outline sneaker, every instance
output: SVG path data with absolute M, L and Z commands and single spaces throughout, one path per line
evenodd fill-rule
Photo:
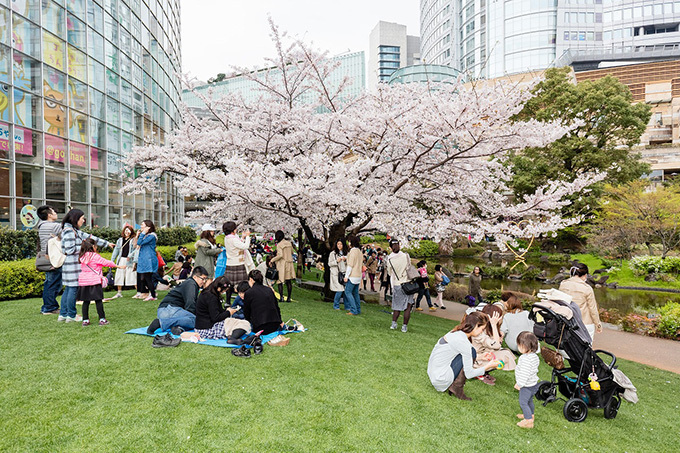
M 407 325 L 403 325 L 401 331 L 401 332 L 405 333 L 409 330 L 408 329 Z
M 253 345 L 253 353 L 256 355 L 262 354 L 263 352 L 263 346 L 261 342 L 260 342 Z
M 443 310 L 446 310 L 446 307 L 442 305 L 440 308 Z
M 438 307 L 437 308 L 440 306 L 436 303 L 437 302 L 433 303 L 434 307 Z
M 236 349 L 232 349 L 232 355 L 237 356 L 235 357 L 240 357 L 251 358 L 251 351 L 244 346 L 240 346 L 242 347 Z
M 158 299 L 155 297 L 149 296 L 143 299 L 145 301 L 155 301 Z
M 136 293 L 133 297 L 132 295 L 132 299 L 142 299 L 142 293 Z
M 78 315 L 74 316 L 76 317 L 66 317 L 65 321 L 66 323 L 73 322 L 80 322 L 83 320 L 82 316 Z
M 429 311 L 435 311 L 438 309 L 435 307 L 429 307 Z
M 89 319 L 87 320 L 83 320 L 82 325 L 84 327 L 88 326 L 90 325 L 90 321 Z
M 346 315 L 354 316 L 355 315 L 351 312 L 347 312 Z
M 419 307 L 418 306 L 415 310 L 419 311 L 423 311 L 423 309 Z
M 103 318 L 99 321 L 99 325 L 102 326 L 111 324 L 108 322 L 110 321 L 108 321 L 104 318 Z
M 115 295 L 109 298 L 106 298 L 102 300 L 105 302 L 107 302 L 118 298 L 122 298 L 124 296 L 120 293 L 116 293 Z
M 66 321 L 67 317 L 60 315 L 59 315 L 57 319 L 58 322 L 61 322 Z
M 390 329 L 394 330 L 397 329 L 397 322 L 392 321 Z
M 179 326 L 173 326 L 170 330 L 172 334 L 178 336 L 182 334 L 182 333 L 186 330 Z
M 156 348 L 171 347 L 176 347 L 182 342 L 181 338 L 175 338 L 168 334 L 163 335 L 156 335 L 152 343 L 152 347 Z
M 59 308 L 54 310 L 45 312 L 40 312 L 43 314 L 41 315 L 46 315 L 59 314 L 60 312 Z
M 494 381 L 488 378 L 491 376 L 483 375 L 475 378 L 483 382 L 488 385 L 493 386 L 495 385 L 495 381 Z

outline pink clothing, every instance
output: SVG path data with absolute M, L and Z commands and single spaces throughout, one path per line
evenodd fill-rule
M 78 280 L 78 286 L 82 287 L 86 286 L 101 285 L 102 269 L 104 267 L 109 267 L 116 268 L 117 266 L 114 262 L 105 259 L 96 253 L 92 252 L 88 252 L 80 258 L 81 270 Z
M 419 268 L 418 270 L 421 276 L 421 277 L 426 278 L 428 277 L 427 269 L 423 267 L 424 268 Z

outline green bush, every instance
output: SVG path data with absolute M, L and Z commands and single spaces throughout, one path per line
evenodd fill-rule
M 37 230 L 25 230 L 23 231 L 13 230 L 3 227 L 0 230 L 0 261 L 8 261 L 19 260 L 36 256 L 38 245 L 38 234 Z
M 663 259 L 659 256 L 651 256 L 648 255 L 644 256 L 635 256 L 630 260 L 629 265 L 632 270 L 644 274 L 663 273 L 676 274 L 680 274 L 680 257 L 667 257 Z
M 198 239 L 196 233 L 191 227 L 173 227 L 169 228 L 161 228 L 157 230 L 158 240 L 157 245 L 162 246 L 176 246 L 187 243 L 194 242 Z
M 385 234 L 379 233 L 375 233 L 377 234 L 361 236 L 360 239 L 362 245 L 376 242 L 380 242 L 384 243 L 387 242 L 387 238 Z
M 428 240 L 420 240 L 419 242 L 412 244 L 415 246 L 406 248 L 403 250 L 412 257 L 426 257 L 437 256 L 439 253 L 439 244 L 435 242 Z
M 35 270 L 35 259 L 26 259 L 20 261 L 0 262 L 0 300 L 20 299 L 30 297 L 37 297 L 41 296 L 45 278 L 45 274 Z
M 492 266 L 480 266 L 481 273 L 485 278 L 498 279 L 507 279 L 510 273 L 510 267 Z
M 542 274 L 543 271 L 540 269 L 535 267 L 531 267 L 527 269 L 521 274 L 521 279 L 524 280 L 536 280 L 538 276 Z
M 467 248 L 459 248 L 451 250 L 451 256 L 458 257 L 466 257 L 475 256 L 481 254 L 484 250 L 483 248 L 478 246 Z
M 659 309 L 659 320 L 657 330 L 659 336 L 675 339 L 680 337 L 680 303 L 674 302 L 669 302 Z

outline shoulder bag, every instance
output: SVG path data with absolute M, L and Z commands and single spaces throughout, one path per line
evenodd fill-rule
M 414 280 L 420 276 L 416 269 L 418 276 L 414 278 L 409 277 L 408 272 L 408 266 L 407 269 L 407 278 L 411 278 L 410 280 L 400 285 L 403 292 L 407 295 L 411 295 L 415 294 L 419 291 L 420 285 Z M 393 265 L 388 258 L 388 261 L 396 277 L 399 277 Z M 410 259 L 407 254 L 408 260 L 410 264 Z
M 103 275 L 103 270 L 100 272 L 95 271 L 89 264 L 85 264 L 91 271 L 100 276 L 102 288 L 104 288 L 104 289 L 108 287 L 109 281 L 107 277 Z
M 275 267 L 267 267 L 266 274 L 265 272 L 265 277 L 269 280 L 273 281 L 277 281 L 279 278 L 279 272 L 277 268 Z
M 50 262 L 54 269 L 62 267 L 66 257 L 62 250 L 62 246 L 61 239 L 57 236 L 48 239 L 47 254 Z

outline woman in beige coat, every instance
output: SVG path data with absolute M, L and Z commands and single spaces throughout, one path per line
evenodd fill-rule
M 287 299 L 285 302 L 291 302 L 292 284 L 292 280 L 296 277 L 294 260 L 293 259 L 293 247 L 291 242 L 285 239 L 283 231 L 279 230 L 275 232 L 275 240 L 277 244 L 276 255 L 271 261 L 272 264 L 275 264 L 279 274 L 278 283 L 278 288 L 280 296 L 280 301 L 284 303 L 283 294 L 283 286 L 285 282 L 287 292 Z M 298 259 L 303 259 L 300 255 Z
M 593 289 L 586 281 L 589 270 L 586 264 L 579 263 L 571 268 L 571 273 L 572 277 L 561 282 L 559 290 L 571 296 L 573 302 L 579 306 L 582 316 L 583 322 L 591 338 L 594 339 L 595 332 L 602 333 L 602 326 L 600 321 L 598 308 Z

